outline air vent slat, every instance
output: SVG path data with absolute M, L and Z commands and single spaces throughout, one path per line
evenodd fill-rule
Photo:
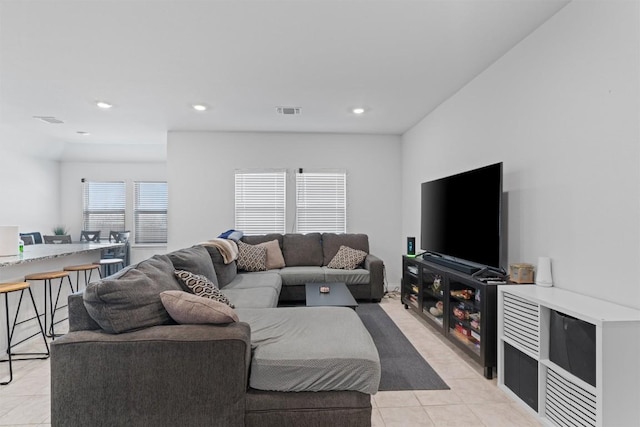
M 276 110 L 278 114 L 285 115 L 300 115 L 301 113 L 301 108 L 299 107 L 276 107 Z
M 504 315 L 503 322 L 504 336 L 516 344 L 538 356 L 540 347 L 539 305 L 505 292 L 504 294 Z
M 44 122 L 50 124 L 63 124 L 64 122 L 52 116 L 33 116 L 33 118 Z
M 546 416 L 559 426 L 564 427 L 587 427 L 596 425 L 596 396 L 592 393 L 559 374 L 550 367 L 547 372 L 547 378 L 545 402 Z

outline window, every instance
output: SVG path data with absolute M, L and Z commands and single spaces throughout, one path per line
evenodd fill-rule
M 152 244 L 167 243 L 167 216 L 168 194 L 166 182 L 134 182 L 134 242 L 137 244 Z
M 125 182 L 97 182 L 83 181 L 83 230 L 95 231 L 100 230 L 102 236 L 108 236 L 111 230 L 120 231 L 125 230 L 125 204 L 126 206 L 125 186 Z
M 296 229 L 298 233 L 323 232 L 346 233 L 346 174 L 343 170 L 335 172 L 305 172 L 296 174 Z
M 260 171 L 235 171 L 235 228 L 249 235 L 272 233 L 285 233 L 285 213 L 286 205 L 285 201 L 286 189 L 286 171 L 282 170 Z

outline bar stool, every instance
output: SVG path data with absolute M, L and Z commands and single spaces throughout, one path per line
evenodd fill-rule
M 67 266 L 63 268 L 63 271 L 72 272 L 76 271 L 76 292 L 79 291 L 79 275 L 81 271 L 84 272 L 84 281 L 85 289 L 90 282 L 93 270 L 97 270 L 100 279 L 102 276 L 100 268 L 100 265 L 94 264 L 84 264 L 82 265 Z
M 124 259 L 120 258 L 104 258 L 94 264 L 97 266 L 102 267 L 103 271 L 100 277 L 107 277 L 114 273 L 119 270 L 112 271 L 119 263 L 123 269 L 125 265 Z
M 49 347 L 46 339 L 45 332 L 43 328 L 32 291 L 28 282 L 16 282 L 12 283 L 0 283 L 0 294 L 4 294 L 5 300 L 6 325 L 8 345 L 7 349 L 8 359 L 0 362 L 9 362 L 9 380 L 5 382 L 0 382 L 0 385 L 8 385 L 13 379 L 13 371 L 12 367 L 13 361 L 23 360 L 46 359 L 49 357 L 50 353 Z M 46 353 L 12 353 L 12 346 L 18 345 L 27 340 L 37 335 L 36 333 L 16 343 L 12 343 L 14 332 L 16 326 L 27 322 L 34 319 L 37 319 L 39 327 L 46 349 Z M 35 312 L 35 316 L 31 318 L 23 320 L 19 322 L 17 321 L 25 289 L 28 290 L 33 306 Z M 10 322 L 8 296 L 9 293 L 21 291 L 13 324 L 11 327 Z M 13 358 L 14 355 L 19 356 L 41 356 L 43 357 Z
M 103 267 L 103 272 L 102 277 L 106 277 L 116 272 L 111 269 L 116 267 L 119 263 L 123 269 L 128 264 L 129 260 L 128 250 L 129 244 L 130 231 L 110 231 L 109 242 L 112 242 L 112 238 L 117 243 L 123 243 L 124 246 L 104 251 L 102 259 L 96 263 Z
M 54 320 L 56 310 L 58 309 L 58 302 L 64 279 L 66 278 L 70 286 L 71 292 L 75 292 L 68 271 L 53 271 L 51 272 L 47 272 L 31 274 L 25 276 L 25 281 L 44 281 L 45 285 L 44 293 L 45 303 L 45 311 L 44 315 L 45 321 L 45 329 L 47 336 L 55 339 L 54 325 L 56 324 Z M 53 303 L 52 292 L 52 279 L 60 279 L 58 290 L 55 302 L 55 304 Z M 47 318 L 47 292 L 48 292 L 50 319 Z M 47 320 L 51 321 L 49 326 L 47 329 Z M 58 323 L 64 320 L 63 318 Z

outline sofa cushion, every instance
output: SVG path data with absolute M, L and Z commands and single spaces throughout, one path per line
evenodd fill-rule
M 312 266 L 307 266 L 289 267 L 287 266 L 279 271 L 282 282 L 282 286 L 301 285 L 301 284 L 323 282 L 325 281 L 325 274 L 322 267 Z
M 334 257 L 329 263 L 326 267 L 333 269 L 337 269 L 354 270 L 363 262 L 367 255 L 367 253 L 363 251 L 355 249 L 342 245 Z
M 163 324 L 174 323 L 162 304 L 160 297 L 160 293 L 167 290 L 183 290 L 175 277 L 173 264 L 166 255 L 156 255 L 151 258 L 131 267 L 121 274 L 92 282 L 87 286 L 83 297 L 85 306 L 89 314 L 104 331 L 111 333 L 118 333 Z
M 233 309 L 226 304 L 207 298 L 202 297 L 189 293 L 181 291 L 163 291 L 160 296 L 163 305 L 171 317 L 179 324 L 222 324 L 235 322 L 239 321 L 237 315 Z
M 332 283 L 342 282 L 346 284 L 361 284 L 366 285 L 370 283 L 370 273 L 367 269 L 360 268 L 352 270 L 333 269 L 326 267 L 322 267 L 325 277 L 325 282 Z
M 234 289 L 224 289 L 225 294 L 230 300 L 236 308 L 270 308 L 277 307 L 279 295 L 279 291 L 271 287 L 266 286 L 264 287 L 256 288 Z
M 215 247 L 211 246 L 205 246 L 205 248 L 208 252 L 212 260 L 217 279 L 218 286 L 221 288 L 229 283 L 236 277 L 237 271 L 237 266 L 236 262 L 232 262 L 228 264 L 225 264 L 222 255 L 219 250 Z
M 233 306 L 225 294 L 219 290 L 215 284 L 210 281 L 204 276 L 194 274 L 184 270 L 176 270 L 174 273 L 179 280 L 190 290 L 190 292 L 198 296 L 211 299 L 228 305 L 233 308 Z
M 249 245 L 240 241 L 238 243 L 238 256 L 237 263 L 238 269 L 251 272 L 267 270 L 266 263 L 266 248 L 262 246 Z
M 274 288 L 279 294 L 282 284 L 282 280 L 279 274 L 273 271 L 267 271 L 263 272 L 239 273 L 233 281 L 225 286 L 222 290 L 226 292 L 231 289 L 245 289 L 267 287 Z
M 355 249 L 361 250 L 369 254 L 368 234 L 346 233 L 342 234 L 330 233 L 323 233 L 322 236 L 323 260 L 323 265 L 327 266 L 332 259 L 333 259 L 341 246 L 346 246 Z
M 289 392 L 306 391 L 350 390 L 370 394 L 377 393 L 381 374 L 379 356 L 373 340 L 354 310 L 342 307 L 283 307 L 274 309 L 237 309 L 239 320 L 248 323 L 251 328 L 252 358 L 249 384 L 252 389 Z
M 265 247 L 266 251 L 266 270 L 279 269 L 285 267 L 285 263 L 283 255 L 279 244 L 277 240 L 271 240 L 273 241 L 264 242 L 257 245 Z
M 167 254 L 173 265 L 176 270 L 185 270 L 195 274 L 204 276 L 216 285 L 218 284 L 216 275 L 213 263 L 208 251 L 202 246 L 194 246 L 192 247 L 178 250 Z M 190 291 L 187 287 L 184 291 Z
M 256 245 L 270 241 L 277 240 L 280 247 L 282 249 L 283 241 L 283 235 L 278 233 L 268 233 L 270 234 L 258 235 L 244 236 L 241 240 L 245 243 L 252 245 Z
M 323 266 L 323 253 L 321 237 L 321 233 L 310 233 L 308 234 L 285 234 L 283 237 L 283 252 L 286 266 Z

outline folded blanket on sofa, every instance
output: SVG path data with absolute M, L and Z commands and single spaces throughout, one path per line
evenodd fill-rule
M 217 248 L 220 252 L 223 258 L 224 264 L 229 264 L 237 259 L 238 253 L 238 247 L 235 241 L 231 240 L 224 239 L 218 238 L 210 240 L 200 243 L 200 245 L 207 246 L 212 246 Z

